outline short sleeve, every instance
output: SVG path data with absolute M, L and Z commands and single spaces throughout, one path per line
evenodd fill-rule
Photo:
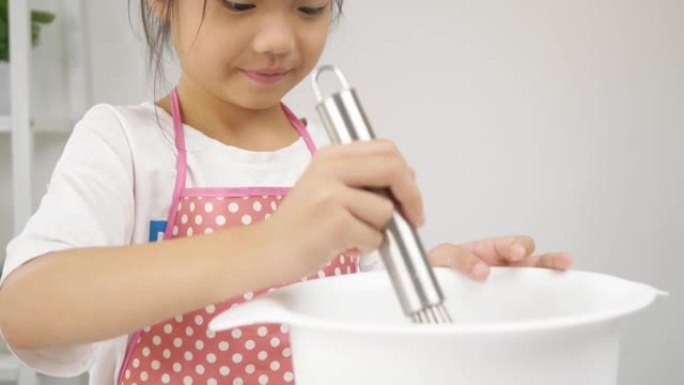
M 133 168 L 130 147 L 121 123 L 114 109 L 105 105 L 99 105 L 92 108 L 75 127 L 53 172 L 47 190 L 35 214 L 30 218 L 22 232 L 9 242 L 0 286 L 16 270 L 29 261 L 47 253 L 72 248 L 125 245 L 131 243 L 135 217 Z M 57 376 L 70 376 L 84 372 L 92 362 L 97 348 L 96 343 L 55 349 L 46 349 L 27 351 L 13 351 L 17 357 L 38 371 Z

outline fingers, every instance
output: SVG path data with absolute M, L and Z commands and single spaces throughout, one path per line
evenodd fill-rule
M 373 192 L 362 190 L 349 188 L 345 188 L 341 194 L 343 202 L 348 210 L 353 215 L 359 220 L 369 225 L 379 231 L 383 231 L 392 217 L 395 210 L 394 205 L 391 200 Z
M 340 227 L 345 234 L 341 234 L 348 242 L 345 248 L 346 250 L 352 249 L 357 250 L 360 255 L 364 255 L 378 248 L 381 244 L 383 240 L 383 233 L 370 225 L 358 219 L 350 214 L 345 219 L 346 225 Z
M 571 267 L 574 262 L 574 258 L 571 254 L 564 252 L 553 252 L 545 254 L 529 256 L 520 261 L 506 262 L 502 263 L 503 266 L 524 267 L 534 267 L 545 268 L 562 271 L 567 270 Z
M 536 257 L 530 258 L 531 260 L 532 266 L 547 268 L 564 271 L 570 268 L 574 262 L 574 258 L 571 254 L 564 252 L 555 252 L 541 255 Z
M 463 247 L 470 249 L 475 254 L 489 265 L 496 265 L 504 262 L 511 263 L 522 262 L 534 252 L 535 248 L 534 240 L 530 237 L 525 235 L 518 235 L 514 236 L 509 236 L 490 238 L 475 241 L 464 244 Z
M 422 225 L 424 221 L 422 197 L 415 182 L 415 173 L 407 164 L 394 145 L 387 141 L 374 141 L 370 142 L 358 142 L 348 145 L 329 148 L 320 156 L 319 163 L 321 171 L 338 180 L 347 186 L 359 188 L 387 188 L 403 213 L 412 224 L 417 227 Z
M 388 188 L 391 192 L 392 196 L 397 202 L 412 224 L 419 227 L 423 222 L 423 208 L 422 197 L 410 171 L 403 161 L 393 156 L 365 156 L 348 159 L 335 165 L 332 170 L 343 183 L 351 187 L 378 188 Z
M 431 251 L 428 256 L 431 265 L 452 268 L 465 274 L 474 280 L 481 281 L 487 278 L 490 272 L 490 266 L 537 267 L 563 271 L 569 269 L 575 260 L 571 254 L 564 252 L 553 252 L 537 256 L 529 255 L 520 260 L 513 261 L 502 252 L 496 248 L 495 238 L 485 240 L 472 242 L 462 245 L 442 244 Z M 507 237 L 509 242 L 514 237 Z M 506 245 L 505 240 L 500 243 Z M 482 253 L 478 254 L 476 250 Z
M 503 265 L 504 266 L 530 266 L 548 268 L 559 270 L 566 270 L 570 268 L 575 261 L 571 254 L 563 252 L 558 252 L 548 253 L 541 255 L 533 255 L 535 247 L 534 241 L 530 236 L 523 235 L 490 238 L 476 241 L 462 245 L 468 248 L 482 260 L 491 266 Z
M 431 266 L 446 267 L 452 268 L 468 276 L 472 279 L 478 281 L 482 281 L 488 277 L 490 271 L 489 266 L 485 263 L 476 255 L 471 251 L 464 247 L 450 244 L 443 244 L 433 249 L 428 255 Z

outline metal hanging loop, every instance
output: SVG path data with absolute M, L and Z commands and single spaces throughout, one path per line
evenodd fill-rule
M 315 95 L 318 103 L 321 103 L 323 100 L 323 96 L 320 90 L 319 85 L 319 80 L 321 75 L 326 72 L 334 72 L 338 80 L 342 86 L 344 90 L 348 90 L 351 88 L 346 78 L 342 72 L 338 67 L 331 65 L 323 65 L 317 69 L 312 77 L 312 84 Z

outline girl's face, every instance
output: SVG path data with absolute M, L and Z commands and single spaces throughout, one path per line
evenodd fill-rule
M 180 0 L 176 2 L 171 22 L 174 46 L 182 68 L 181 82 L 189 82 L 195 88 L 203 90 L 222 101 L 249 109 L 265 109 L 278 104 L 282 97 L 305 77 L 315 66 L 324 48 L 331 20 L 331 0 L 205 0 L 194 0 Z

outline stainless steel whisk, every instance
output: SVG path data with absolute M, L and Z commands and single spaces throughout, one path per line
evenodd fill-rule
M 380 254 L 389 274 L 395 291 L 405 314 L 415 323 L 452 323 L 451 318 L 443 304 L 444 296 L 428 260 L 418 234 L 399 210 L 395 211 L 386 231 L 383 243 L 380 248 Z M 340 69 L 329 65 L 318 67 L 312 77 L 313 88 L 318 102 L 317 110 L 333 143 L 345 144 L 355 141 L 365 141 L 375 139 L 375 135 L 354 90 L 350 86 Z M 324 98 L 319 89 L 318 82 L 321 74 L 329 71 L 334 72 L 343 89 Z M 391 192 L 386 189 L 378 193 L 391 197 Z

